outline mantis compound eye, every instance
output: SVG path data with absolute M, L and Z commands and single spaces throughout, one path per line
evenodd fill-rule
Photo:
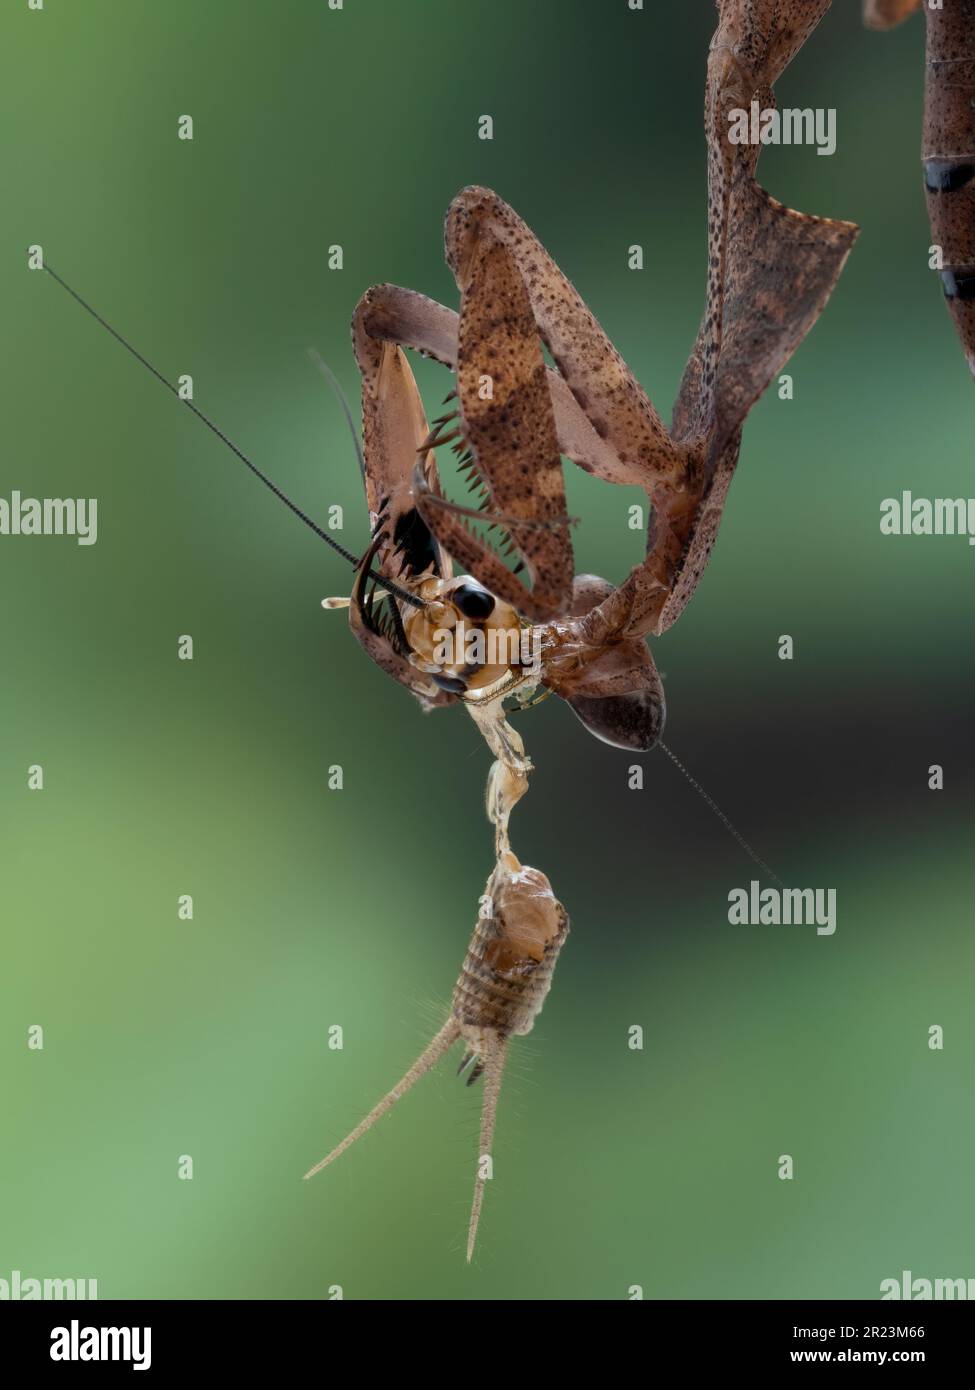
M 496 600 L 490 592 L 475 582 L 465 581 L 450 595 L 451 599 L 465 617 L 475 620 L 482 620 L 490 617 L 496 605 Z

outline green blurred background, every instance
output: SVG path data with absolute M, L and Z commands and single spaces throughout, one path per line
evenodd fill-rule
M 972 552 L 962 539 L 880 537 L 879 501 L 906 488 L 929 497 L 971 493 L 971 382 L 931 271 L 919 166 L 923 34 L 917 22 L 885 37 L 861 31 L 858 4 L 840 0 L 777 87 L 780 104 L 838 108 L 838 153 L 770 148 L 759 171 L 768 189 L 798 209 L 860 221 L 864 231 L 825 316 L 793 360 L 795 400 L 766 397 L 753 412 L 716 553 L 688 613 L 654 649 L 669 692 L 668 742 L 786 881 L 838 889 L 838 930 L 728 926 L 727 893 L 757 871 L 663 754 L 648 757 L 643 792 L 627 790 L 629 758 L 592 740 L 558 700 L 520 718 L 537 773 L 512 826 L 521 858 L 547 870 L 574 926 L 544 1015 L 511 1064 L 476 1265 L 462 1262 L 480 1103 L 445 1064 L 339 1164 L 307 1185 L 298 1179 L 397 1078 L 443 1018 L 492 857 L 480 800 L 489 756 L 461 710 L 427 717 L 371 664 L 321 597 L 348 591 L 350 573 L 48 278 L 26 271 L 25 247 L 40 242 L 49 261 L 168 375 L 193 374 L 197 402 L 314 514 L 345 507 L 344 543 L 359 550 L 368 527 L 353 452 L 338 408 L 305 351 L 315 345 L 356 396 L 347 325 L 360 292 L 386 279 L 456 302 L 441 246 L 442 215 L 453 193 L 471 181 L 496 187 L 540 234 L 667 417 L 704 302 L 703 77 L 714 6 L 702 0 L 629 10 L 624 0 L 348 0 L 340 13 L 320 1 L 47 0 L 41 13 L 9 0 L 2 16 L 4 440 L 0 494 L 97 496 L 100 540 L 0 540 L 0 809 L 4 868 L 0 1044 L 0 1275 L 97 1277 L 101 1297 L 328 1298 L 497 1299 L 651 1298 L 877 1297 L 883 1277 L 973 1277 L 972 760 Z M 570 470 L 578 566 L 620 579 L 641 551 L 621 492 Z M 449 386 L 442 368 L 417 364 L 431 413 Z M 27 792 L 31 763 L 44 764 L 45 791 Z M 933 762 L 945 764 L 945 791 L 926 789 Z M 195 637 L 195 661 L 175 659 L 182 633 Z M 795 637 L 796 660 L 777 659 L 779 634 Z M 181 893 L 195 896 L 194 921 L 176 919 Z M 179 115 L 194 116 L 193 143 L 176 139 Z M 646 269 L 626 268 L 632 242 L 644 245 Z M 495 119 L 493 143 L 476 138 L 481 113 Z M 776 1177 L 782 1153 L 794 1155 L 795 1181 Z M 31 1024 L 46 1029 L 42 1053 L 25 1045 Z M 344 1026 L 345 1050 L 328 1050 L 329 1025 Z M 344 270 L 327 270 L 330 244 L 344 246 Z M 626 1047 L 631 1024 L 645 1028 L 643 1052 Z M 194 1157 L 193 1181 L 177 1179 L 179 1155 Z M 926 1046 L 932 1024 L 945 1028 L 944 1052 Z M 344 766 L 345 790 L 327 789 L 333 763 Z

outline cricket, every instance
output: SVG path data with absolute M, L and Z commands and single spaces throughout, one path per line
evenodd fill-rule
M 355 1128 L 304 1175 L 309 1179 L 342 1155 L 456 1045 L 462 1049 L 459 1072 L 484 1091 L 466 1254 L 473 1257 L 485 1193 L 505 1064 L 512 1038 L 529 1034 L 549 992 L 570 921 L 545 872 L 520 862 L 512 844 L 511 814 L 526 795 L 533 766 L 515 720 L 553 694 L 566 702 L 589 733 L 612 748 L 644 754 L 660 744 L 666 715 L 663 686 L 648 643 L 677 621 L 700 582 L 717 536 L 749 411 L 809 332 L 828 300 L 859 231 L 855 224 L 794 212 L 767 193 L 754 178 L 761 146 L 728 138 L 732 111 L 774 105 L 773 85 L 829 9 L 830 0 L 718 0 L 718 26 L 707 58 L 705 110 L 707 165 L 707 272 L 705 306 L 668 428 L 586 304 L 524 221 L 498 194 L 482 186 L 461 189 L 445 214 L 445 254 L 460 296 L 457 312 L 415 291 L 383 283 L 365 291 L 354 310 L 351 342 L 361 378 L 362 442 L 353 426 L 365 489 L 370 539 L 359 556 L 339 545 L 47 263 L 42 268 L 233 451 L 250 471 L 353 568 L 350 593 L 324 599 L 326 609 L 347 612 L 351 633 L 375 664 L 414 696 L 425 713 L 462 706 L 478 728 L 492 757 L 484 803 L 493 835 L 493 859 L 448 1016 L 416 1061 Z M 645 557 L 618 581 L 576 572 L 563 473 L 564 458 L 606 483 L 641 487 L 650 505 Z M 411 350 L 435 359 L 450 377 L 445 412 L 429 421 L 406 354 Z M 441 481 L 437 451 L 450 447 L 473 493 L 464 504 L 451 499 Z

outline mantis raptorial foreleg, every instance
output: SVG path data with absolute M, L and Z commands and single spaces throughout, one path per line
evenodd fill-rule
M 418 292 L 391 284 L 381 284 L 368 289 L 359 302 L 353 321 L 354 342 L 362 336 L 411 348 L 439 362 L 452 371 L 456 371 L 460 316 L 457 312 Z M 546 377 L 550 392 L 560 452 L 588 472 L 606 481 L 624 485 L 641 485 L 645 475 L 636 462 L 624 463 L 610 442 L 599 435 L 566 381 L 555 369 L 548 367 Z

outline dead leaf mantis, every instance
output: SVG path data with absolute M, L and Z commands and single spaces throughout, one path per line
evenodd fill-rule
M 459 315 L 413 291 L 382 284 L 366 293 L 354 313 L 353 339 L 362 382 L 366 487 L 378 573 L 423 598 L 425 608 L 405 610 L 395 596 L 384 599 L 386 618 L 377 611 L 375 584 L 357 581 L 349 604 L 351 628 L 371 657 L 429 707 L 463 701 L 495 755 L 486 802 L 495 830 L 495 867 L 447 1022 L 405 1076 L 353 1132 L 306 1176 L 326 1166 L 367 1130 L 458 1040 L 485 1078 L 484 1114 L 466 1256 L 473 1253 L 508 1039 L 530 1029 L 548 989 L 568 920 L 543 874 L 520 865 L 511 848 L 507 823 L 532 767 L 504 713 L 504 698 L 540 686 L 565 698 L 592 733 L 618 747 L 646 751 L 659 739 L 664 719 L 664 690 L 644 639 L 662 633 L 679 617 L 701 577 L 717 532 L 748 411 L 805 336 L 825 304 L 858 231 L 852 224 L 799 215 L 773 200 L 753 179 L 758 150 L 728 142 L 728 114 L 757 98 L 768 106 L 773 83 L 828 8 L 828 0 L 724 0 L 708 66 L 709 260 L 707 307 L 668 429 L 590 311 L 527 226 L 497 194 L 476 186 L 462 190 L 446 213 L 445 253 L 461 294 Z M 652 506 L 645 558 L 618 587 L 594 576 L 575 576 L 562 475 L 561 455 L 608 482 L 641 486 Z M 432 639 L 487 623 L 513 636 L 530 623 L 536 662 L 472 662 L 449 641 L 439 659 Z M 451 442 L 482 493 L 478 514 L 519 560 L 514 572 L 441 489 L 434 451 Z M 456 408 L 429 428 L 403 347 L 422 351 L 454 372 Z M 452 558 L 477 580 L 452 578 Z M 556 365 L 545 367 L 543 342 Z
M 926 25 L 924 124 L 922 156 L 926 197 L 933 242 L 942 255 L 938 266 L 946 302 L 971 371 L 975 377 L 975 0 L 940 0 L 925 4 L 923 0 L 864 0 L 865 23 L 873 29 L 891 29 L 920 8 L 924 10 Z
M 526 225 L 496 193 L 475 186 L 461 191 L 446 214 L 445 251 L 460 292 L 459 314 L 410 290 L 384 284 L 365 293 L 354 313 L 353 344 L 362 379 L 363 463 L 373 540 L 361 558 L 343 549 L 284 494 L 191 400 L 184 401 L 284 503 L 355 567 L 352 595 L 325 605 L 348 608 L 351 630 L 371 658 L 430 709 L 463 703 L 495 755 L 488 781 L 487 812 L 494 827 L 495 861 L 446 1022 L 400 1081 L 307 1177 L 338 1158 L 456 1043 L 462 1041 L 469 1082 L 484 1077 L 484 1102 L 466 1256 L 472 1257 L 487 1178 L 503 1069 L 510 1038 L 529 1032 L 547 994 L 569 922 L 544 873 L 520 863 L 510 844 L 509 816 L 527 789 L 531 763 L 503 702 L 527 705 L 539 691 L 563 697 L 597 738 L 620 748 L 646 752 L 659 740 L 664 721 L 664 690 L 645 639 L 661 634 L 679 617 L 701 578 L 717 533 L 748 412 L 809 331 L 834 287 L 858 231 L 852 224 L 800 214 L 775 201 L 754 179 L 759 147 L 733 144 L 728 137 L 730 111 L 772 101 L 772 85 L 824 15 L 830 0 L 719 0 L 719 24 L 708 59 L 705 118 L 708 165 L 708 269 L 706 307 L 668 429 L 589 309 Z M 645 559 L 618 585 L 592 575 L 576 576 L 562 473 L 562 455 L 606 482 L 643 487 L 651 507 Z M 453 374 L 454 409 L 429 426 L 403 347 L 432 356 Z M 475 510 L 450 501 L 440 483 L 435 451 L 453 443 L 482 494 Z M 46 270 L 170 390 L 176 389 L 47 265 Z M 475 516 L 518 557 L 513 569 L 471 522 Z

